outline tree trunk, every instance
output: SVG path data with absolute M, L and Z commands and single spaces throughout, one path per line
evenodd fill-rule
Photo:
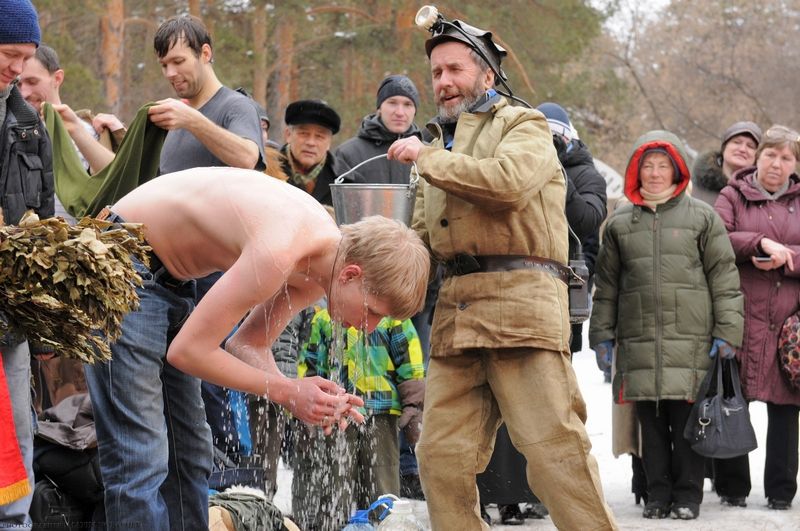
M 122 72 L 121 72 L 123 53 L 124 33 L 123 29 L 125 11 L 124 0 L 107 0 L 106 13 L 101 19 L 100 24 L 101 28 L 101 56 L 105 93 L 105 102 L 111 113 L 119 115 L 121 108 L 121 88 Z
M 267 65 L 268 57 L 268 40 L 267 36 L 268 16 L 266 2 L 255 2 L 255 7 L 252 19 L 253 47 L 254 55 L 253 82 L 253 99 L 266 109 L 267 105 L 268 71 Z
M 296 89 L 293 82 L 294 67 L 295 23 L 290 17 L 284 17 L 277 27 L 277 59 L 278 63 L 277 72 L 277 86 L 280 114 L 278 123 L 283 123 L 283 113 L 288 104 L 294 101 Z
M 194 16 L 200 18 L 202 17 L 201 10 L 201 0 L 189 0 L 188 5 L 189 3 L 189 14 Z

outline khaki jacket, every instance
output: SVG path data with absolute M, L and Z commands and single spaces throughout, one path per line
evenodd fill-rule
M 475 255 L 532 255 L 553 259 L 566 264 L 568 257 L 567 223 L 564 212 L 566 187 L 546 120 L 538 111 L 510 106 L 504 98 L 494 98 L 471 113 L 462 113 L 457 124 L 452 151 L 443 150 L 442 129 L 435 123 L 428 125 L 436 140 L 421 150 L 417 163 L 422 178 L 417 195 L 413 227 L 429 246 L 436 260 L 447 260 L 459 253 Z M 439 357 L 460 354 L 461 349 L 531 347 L 560 351 L 567 351 L 569 336 L 567 287 L 561 280 L 539 270 L 517 270 L 509 272 L 476 273 L 444 279 L 436 307 L 432 332 L 431 355 Z

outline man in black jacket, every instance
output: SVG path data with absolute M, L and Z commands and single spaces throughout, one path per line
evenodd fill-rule
M 4 224 L 17 224 L 27 210 L 33 210 L 42 218 L 52 216 L 54 211 L 54 189 L 51 146 L 44 127 L 35 110 L 26 103 L 15 85 L 15 81 L 22 71 L 25 63 L 33 56 L 40 41 L 40 32 L 37 13 L 30 0 L 0 0 L 0 108 L 0 206 Z M 30 352 L 24 337 L 9 334 L 0 339 L 5 382 L 9 393 L 14 426 L 19 451 L 12 458 L 8 448 L 4 448 L 4 467 L 10 470 L 17 458 L 21 458 L 28 481 L 0 507 L 0 527 L 30 527 L 31 520 L 28 514 L 33 490 L 33 435 L 31 417 L 30 367 Z M 3 425 L 0 430 L 8 433 L 11 427 Z
M 383 80 L 378 88 L 376 102 L 376 111 L 364 117 L 357 135 L 341 144 L 334 152 L 342 170 L 347 170 L 368 159 L 386 153 L 395 140 L 412 136 L 422 137 L 419 129 L 414 122 L 419 102 L 419 94 L 414 84 L 408 77 L 401 75 L 390 75 Z M 383 158 L 373 161 L 363 166 L 354 172 L 354 179 L 360 182 L 390 184 L 408 184 L 411 165 Z
M 376 96 L 376 110 L 364 117 L 357 135 L 341 144 L 334 153 L 342 171 L 346 171 L 367 160 L 387 152 L 394 141 L 412 136 L 422 139 L 422 133 L 414 121 L 420 103 L 418 90 L 411 79 L 403 75 L 389 75 L 380 82 Z M 352 177 L 358 182 L 385 184 L 409 184 L 411 165 L 395 160 L 380 158 L 366 164 L 353 172 Z M 418 462 L 402 431 L 400 437 L 401 496 L 419 499 L 424 499 L 418 473 Z M 426 362 L 429 356 L 431 319 L 437 296 L 439 283 L 434 281 L 429 287 L 425 308 L 411 319 L 419 336 Z
M 566 216 L 571 229 L 569 245 L 570 260 L 575 258 L 580 243 L 591 279 L 599 245 L 599 229 L 606 216 L 607 206 L 606 181 L 594 166 L 593 158 L 587 147 L 576 135 L 566 111 L 557 103 L 546 102 L 536 108 L 546 116 L 560 161 L 567 175 Z M 580 323 L 572 326 L 571 352 L 575 353 L 581 350 L 582 327 Z

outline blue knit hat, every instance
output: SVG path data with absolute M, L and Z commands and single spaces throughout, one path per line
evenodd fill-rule
M 37 11 L 29 0 L 0 0 L 0 40 L 0 44 L 22 44 L 33 43 L 38 47 L 41 37 Z
M 552 134 L 559 134 L 567 138 L 570 141 L 573 137 L 571 122 L 566 111 L 558 104 L 550 102 L 539 104 L 537 108 L 546 118 Z

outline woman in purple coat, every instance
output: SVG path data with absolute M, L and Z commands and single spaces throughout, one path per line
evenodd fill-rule
M 779 334 L 785 319 L 800 309 L 800 179 L 797 174 L 797 164 L 800 157 L 800 134 L 777 124 L 764 134 L 756 153 L 756 167 L 742 169 L 735 173 L 716 201 L 715 208 L 725 223 L 735 254 L 745 300 L 745 327 L 742 349 L 737 353 L 743 391 L 746 399 L 762 401 L 767 404 L 768 424 L 764 478 L 765 493 L 770 509 L 789 510 L 797 489 L 798 459 L 798 413 L 800 409 L 800 392 L 791 388 L 778 365 L 777 344 Z M 738 481 L 741 498 L 730 504 L 743 506 L 750 489 L 749 462 L 746 456 L 717 462 L 717 469 L 725 468 L 723 475 L 730 481 Z

